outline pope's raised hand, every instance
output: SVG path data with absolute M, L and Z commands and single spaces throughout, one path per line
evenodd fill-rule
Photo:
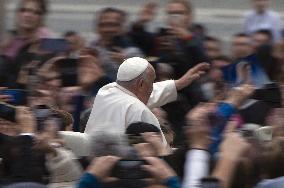
M 176 80 L 175 81 L 176 86 L 177 90 L 180 90 L 186 87 L 192 83 L 195 80 L 199 78 L 208 70 L 210 66 L 209 64 L 204 62 L 205 63 L 200 63 L 195 66 L 187 71 L 180 79 Z

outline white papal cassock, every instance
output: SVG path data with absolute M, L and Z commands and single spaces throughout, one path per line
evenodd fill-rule
M 102 130 L 101 127 L 107 124 L 116 127 L 111 127 L 107 126 L 106 128 L 111 128 L 115 129 L 119 132 L 124 133 L 127 126 L 134 122 L 140 121 L 149 123 L 154 125 L 160 128 L 158 120 L 155 116 L 150 109 L 161 106 L 177 99 L 177 92 L 174 80 L 165 81 L 154 83 L 153 87 L 153 91 L 149 99 L 147 106 L 143 103 L 131 92 L 114 82 L 103 87 L 99 91 L 95 99 L 91 113 L 88 121 L 86 126 L 85 133 L 90 133 L 95 132 L 98 130 Z

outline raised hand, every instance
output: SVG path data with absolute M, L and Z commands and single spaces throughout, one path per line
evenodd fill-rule
M 229 103 L 237 107 L 241 106 L 249 97 L 250 96 L 251 96 L 255 89 L 252 85 L 248 85 L 246 84 L 232 89 L 229 93 L 228 98 L 224 101 L 227 103 Z
M 102 181 L 104 181 L 110 176 L 111 172 L 112 169 L 115 164 L 120 158 L 115 156 L 102 156 L 104 157 L 99 157 L 94 159 L 88 168 L 88 172 L 92 174 L 98 178 Z
M 192 83 L 195 80 L 199 78 L 209 69 L 210 65 L 207 63 L 200 63 L 195 66 L 187 71 L 180 79 L 176 80 L 175 81 L 176 86 L 177 90 L 180 90 L 186 87 Z
M 146 171 L 150 172 L 151 175 L 159 182 L 163 182 L 169 178 L 172 177 L 176 176 L 176 174 L 172 168 L 162 160 L 158 158 L 152 157 L 146 157 L 145 159 L 148 163 L 150 165 L 144 165 L 143 167 Z

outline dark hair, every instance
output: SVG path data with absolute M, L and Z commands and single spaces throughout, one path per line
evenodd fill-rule
M 125 133 L 131 135 L 139 136 L 141 133 L 150 132 L 161 133 L 161 130 L 159 128 L 152 124 L 144 122 L 134 122 L 136 123 L 131 123 L 127 128 Z
M 72 36 L 77 35 L 77 32 L 75 31 L 66 31 L 63 35 L 63 37 L 68 37 Z
M 101 19 L 104 14 L 111 13 L 116 13 L 120 15 L 121 17 L 120 23 L 123 23 L 125 20 L 127 14 L 125 13 L 126 12 L 117 8 L 109 7 L 102 9 L 97 16 L 97 14 L 94 16 L 96 16 L 96 20 L 97 24 L 99 24 Z
M 204 38 L 204 42 L 216 42 L 220 43 L 221 42 L 218 38 L 211 36 L 207 36 Z
M 81 130 L 78 130 L 82 133 L 84 133 L 85 129 L 91 113 L 92 108 L 90 108 L 86 110 L 81 113 L 80 118 L 80 122 L 79 127 L 80 127 L 79 129 Z
M 271 45 L 262 45 L 256 49 L 256 55 L 261 64 L 262 67 L 265 71 L 269 77 L 269 78 L 274 80 L 277 76 L 277 72 L 282 70 L 281 69 L 275 62 L 277 62 L 276 61 L 272 54 L 272 51 L 273 49 Z
M 219 56 L 218 56 L 212 59 L 212 61 L 219 61 L 217 60 L 221 61 L 232 62 L 232 59 L 230 57 L 223 55 Z
M 32 1 L 38 4 L 41 10 L 41 15 L 46 15 L 48 12 L 48 0 L 22 0 L 19 5 L 19 6 L 17 10 L 19 11 L 25 2 L 30 1 Z
M 262 29 L 255 31 L 254 34 L 260 34 L 265 35 L 270 39 L 268 40 L 272 40 L 272 38 L 273 38 L 271 30 L 267 29 Z
M 245 33 L 238 33 L 233 36 L 235 37 L 249 37 L 249 35 Z
M 203 25 L 199 23 L 195 23 L 193 24 L 192 25 L 193 29 L 198 29 L 204 31 L 206 31 L 206 27 Z
M 197 32 L 198 31 L 202 33 L 203 34 L 207 33 L 207 29 L 204 25 L 197 23 L 193 23 L 192 26 L 191 25 L 193 31 Z

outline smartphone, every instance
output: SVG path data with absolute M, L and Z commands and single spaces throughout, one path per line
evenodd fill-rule
M 67 58 L 67 59 L 60 60 L 58 63 L 59 63 L 59 71 L 61 75 L 62 87 L 66 87 L 77 86 L 78 84 L 78 60 L 76 59 Z
M 64 39 L 49 39 L 45 38 L 47 39 L 42 39 L 41 43 L 40 44 L 40 49 L 43 51 L 53 53 L 67 52 L 69 50 L 69 46 L 68 42 Z
M 5 103 L 0 103 L 0 117 L 4 119 L 12 122 L 16 122 L 16 107 Z
M 112 171 L 112 177 L 115 177 L 119 179 L 142 179 L 149 178 L 151 177 L 149 173 L 143 169 L 142 168 L 143 165 L 147 165 L 147 162 L 144 160 L 135 160 L 121 159 L 123 160 L 119 160 L 115 165 Z
M 44 130 L 44 121 L 50 116 L 51 112 L 50 108 L 48 106 L 44 105 L 39 105 L 35 107 L 34 112 L 37 124 L 37 130 L 41 132 L 42 131 Z
M 28 92 L 26 90 L 18 89 L 5 89 L 0 92 L 2 95 L 6 95 L 10 96 L 11 99 L 7 103 L 14 105 L 26 105 L 27 103 L 27 96 Z

